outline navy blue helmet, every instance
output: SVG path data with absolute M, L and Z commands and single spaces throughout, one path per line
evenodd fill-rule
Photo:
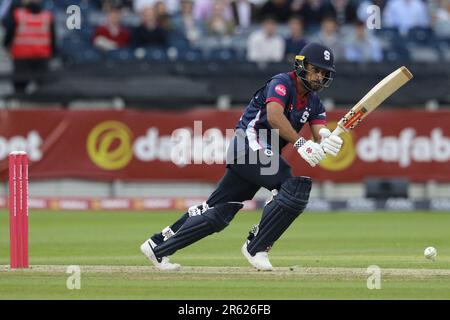
M 310 43 L 305 46 L 295 58 L 295 63 L 294 65 L 296 74 L 301 80 L 306 89 L 313 91 L 319 91 L 323 89 L 323 87 L 328 87 L 331 83 L 335 74 L 334 57 L 333 53 L 331 49 L 321 44 L 315 43 Z M 308 71 L 306 69 L 306 64 L 309 64 L 326 71 L 326 76 L 325 76 L 319 89 L 313 90 L 310 82 L 306 79 L 306 75 Z

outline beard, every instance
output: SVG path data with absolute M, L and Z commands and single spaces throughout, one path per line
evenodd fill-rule
M 320 81 L 309 81 L 310 86 L 313 91 L 318 91 L 323 88 L 323 83 Z

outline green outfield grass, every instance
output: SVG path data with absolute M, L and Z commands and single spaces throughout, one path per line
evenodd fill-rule
M 139 246 L 149 235 L 173 222 L 180 214 L 171 212 L 158 213 L 92 212 L 55 212 L 31 211 L 30 216 L 30 264 L 49 266 L 13 271 L 0 268 L 0 299 L 373 299 L 450 299 L 450 213 L 415 212 L 411 213 L 380 212 L 376 213 L 304 213 L 279 240 L 270 253 L 272 263 L 278 269 L 271 273 L 254 272 L 240 253 L 240 248 L 251 226 L 259 221 L 260 212 L 241 212 L 227 229 L 175 254 L 171 260 L 191 267 L 172 273 L 155 271 L 139 251 Z M 8 216 L 6 211 L 0 211 L 0 265 L 9 265 L 9 243 Z M 67 290 L 66 285 L 67 275 L 64 267 L 69 265 L 79 265 L 81 269 L 81 290 Z M 365 270 L 371 264 L 382 268 L 381 290 L 368 290 Z M 436 246 L 439 258 L 434 262 L 424 259 L 423 249 L 428 246 Z

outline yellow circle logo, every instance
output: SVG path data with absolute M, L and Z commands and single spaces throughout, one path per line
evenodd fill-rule
M 349 133 L 345 133 L 341 135 L 343 142 L 342 148 L 336 157 L 331 156 L 327 156 L 324 160 L 319 163 L 320 166 L 325 169 L 331 171 L 341 171 L 349 167 L 353 163 L 356 158 L 356 154 L 354 146 L 354 134 L 350 131 Z M 328 124 L 328 128 L 332 131 L 336 128 L 337 124 L 336 122 Z
M 132 148 L 131 146 L 132 134 L 129 128 L 121 122 L 115 121 L 107 121 L 99 124 L 89 133 L 87 141 L 87 151 L 90 158 L 93 162 L 101 168 L 107 170 L 118 170 L 126 166 L 131 160 L 133 156 Z

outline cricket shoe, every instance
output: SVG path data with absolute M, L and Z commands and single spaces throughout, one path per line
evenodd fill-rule
M 170 262 L 168 257 L 163 257 L 159 259 L 155 256 L 153 249 L 157 245 L 150 239 L 149 239 L 143 243 L 140 247 L 141 252 L 152 262 L 157 269 L 170 271 L 173 270 L 177 270 L 180 268 L 180 264 Z
M 263 271 L 271 271 L 274 269 L 269 260 L 268 253 L 267 251 L 259 252 L 257 253 L 253 256 L 249 253 L 247 249 L 248 241 L 246 241 L 242 247 L 241 250 L 242 253 L 253 267 L 254 267 L 258 270 Z

